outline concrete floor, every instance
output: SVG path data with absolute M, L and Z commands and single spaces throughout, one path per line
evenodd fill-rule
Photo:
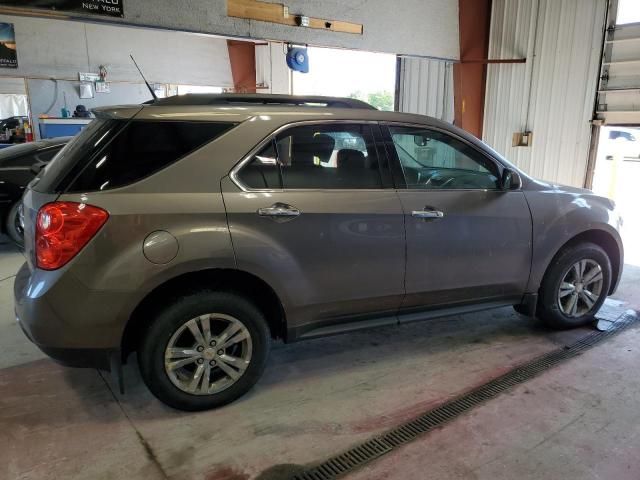
M 20 253 L 0 238 L 0 479 L 174 479 L 222 480 L 277 479 L 303 465 L 320 461 L 413 417 L 532 358 L 566 344 L 590 332 L 587 328 L 566 332 L 552 332 L 509 308 L 304 342 L 293 345 L 275 345 L 264 377 L 248 395 L 221 410 L 192 414 L 173 411 L 157 402 L 143 386 L 134 364 L 125 369 L 127 395 L 118 395 L 109 376 L 93 370 L 65 369 L 46 359 L 23 335 L 14 321 L 12 302 L 13 275 L 22 261 Z M 492 401 L 449 424 L 389 454 L 352 475 L 355 479 L 492 478 L 638 478 L 640 474 L 640 414 L 637 409 L 640 381 L 635 373 L 640 360 L 640 329 L 633 327 L 611 340 Z M 628 267 L 618 296 L 620 309 L 640 307 L 640 267 Z

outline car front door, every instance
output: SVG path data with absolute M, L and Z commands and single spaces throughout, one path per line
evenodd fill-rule
M 397 323 L 396 314 L 404 294 L 405 243 L 402 207 L 393 188 L 385 188 L 385 178 L 390 178 L 388 165 L 381 167 L 372 132 L 377 124 L 332 122 L 306 123 L 288 128 L 262 143 L 223 183 L 223 192 L 238 268 L 254 274 L 273 287 L 284 305 L 290 334 L 295 337 L 319 335 L 370 324 Z
M 523 192 L 500 189 L 500 180 L 503 167 L 496 161 L 462 138 L 443 130 L 421 127 L 388 124 L 383 127 L 386 147 L 396 174 L 397 190 L 404 211 L 407 238 L 406 295 L 402 308 L 406 319 L 411 319 L 411 311 L 432 307 L 455 306 L 483 302 L 506 303 L 517 302 L 524 293 L 530 270 L 532 225 L 530 213 Z

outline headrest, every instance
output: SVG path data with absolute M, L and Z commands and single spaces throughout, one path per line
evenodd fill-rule
M 366 168 L 366 158 L 363 152 L 353 149 L 343 149 L 338 152 L 337 157 L 337 165 L 338 169 L 357 169 L 362 170 Z
M 319 157 L 321 162 L 328 162 L 330 159 L 335 147 L 335 140 L 332 136 L 325 134 L 314 134 L 314 150 L 315 156 Z
M 314 165 L 314 157 L 318 157 L 323 163 L 329 161 L 333 152 L 335 145 L 335 139 L 329 135 L 320 133 L 314 133 L 305 129 L 296 133 L 292 138 L 292 164 L 299 165 Z
M 314 141 L 313 136 L 309 133 L 307 129 L 300 129 L 292 136 L 291 141 L 292 165 L 313 165 L 314 161 Z

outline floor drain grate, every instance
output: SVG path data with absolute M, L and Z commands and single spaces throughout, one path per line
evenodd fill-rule
M 337 478 L 351 472 L 396 448 L 450 421 L 515 386 L 531 379 L 548 369 L 579 354 L 623 330 L 635 322 L 637 318 L 635 312 L 627 312 L 620 317 L 609 330 L 594 332 L 570 345 L 541 356 L 526 364 L 518 367 L 460 397 L 438 407 L 394 429 L 367 441 L 343 453 L 292 477 L 292 480 L 328 480 Z

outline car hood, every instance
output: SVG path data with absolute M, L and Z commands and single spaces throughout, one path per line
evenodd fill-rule
M 559 193 L 561 192 L 575 194 L 588 194 L 595 195 L 594 192 L 588 189 L 570 186 L 557 183 L 546 182 L 540 180 L 534 179 L 532 182 L 532 189 L 537 190 L 548 190 L 555 191 Z

